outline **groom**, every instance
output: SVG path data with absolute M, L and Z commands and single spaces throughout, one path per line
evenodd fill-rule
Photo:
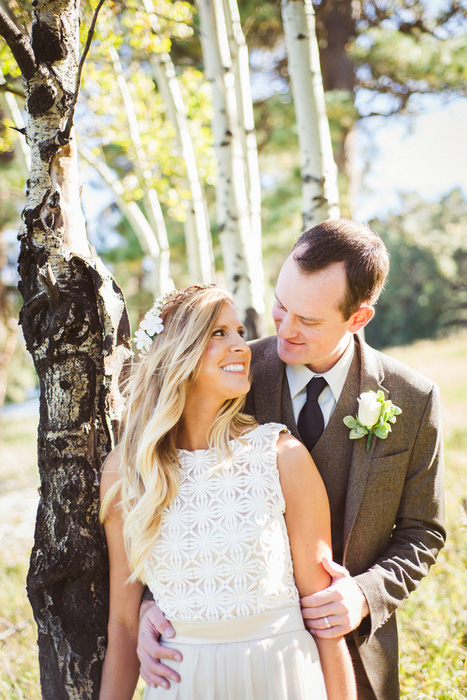
M 437 387 L 430 380 L 364 344 L 356 334 L 374 316 L 374 307 L 388 273 L 388 256 L 381 239 L 367 228 L 347 220 L 328 220 L 301 235 L 279 273 L 273 313 L 277 336 L 251 343 L 253 381 L 246 408 L 261 423 L 272 421 L 285 423 L 292 433 L 307 445 L 327 488 L 331 511 L 333 555 L 335 563 L 325 564 L 334 579 L 330 588 L 302 599 L 304 621 L 313 634 L 320 637 L 346 636 L 355 667 L 359 700 L 396 700 L 399 696 L 397 630 L 394 611 L 428 572 L 444 542 L 440 407 Z M 402 410 L 386 439 L 372 436 L 368 450 L 366 437 L 352 440 L 343 419 L 358 412 L 358 396 L 365 391 L 381 392 Z M 141 621 L 139 651 L 143 679 L 165 685 L 177 676 L 154 658 L 173 658 L 174 651 L 157 646 L 154 636 L 156 628 L 167 634 L 167 624 L 153 604 Z

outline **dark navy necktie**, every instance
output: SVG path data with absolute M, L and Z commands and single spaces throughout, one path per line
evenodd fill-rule
M 327 385 L 326 380 L 322 377 L 313 377 L 307 385 L 307 399 L 298 417 L 297 427 L 303 442 L 309 451 L 312 450 L 324 430 L 324 420 L 322 412 L 318 402 L 319 396 Z

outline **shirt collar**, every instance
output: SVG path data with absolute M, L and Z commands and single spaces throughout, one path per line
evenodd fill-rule
M 286 372 L 290 393 L 292 400 L 302 391 L 303 391 L 310 380 L 315 376 L 323 376 L 326 380 L 331 390 L 336 403 L 338 401 L 343 388 L 354 356 L 355 346 L 354 340 L 352 336 L 344 353 L 334 366 L 325 373 L 317 375 L 304 365 L 286 365 Z

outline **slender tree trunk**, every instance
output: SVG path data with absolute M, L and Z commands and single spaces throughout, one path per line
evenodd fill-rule
M 186 165 L 187 188 L 191 193 L 191 200 L 186 202 L 186 215 L 185 230 L 187 253 L 191 279 L 210 284 L 214 276 L 214 259 L 210 227 L 204 189 L 198 170 L 193 144 L 189 131 L 186 111 L 174 65 L 168 53 L 162 50 L 150 54 L 149 61 L 160 92 L 163 97 L 168 117 L 172 124 L 174 129 L 177 148 Z M 150 18 L 152 30 L 156 36 L 160 37 L 160 29 L 152 0 L 143 0 L 144 7 Z
M 218 168 L 216 195 L 217 215 L 227 285 L 232 293 L 241 317 L 248 331 L 248 338 L 261 336 L 261 317 L 264 311 L 264 303 L 262 283 L 262 264 L 258 264 L 257 244 L 252 242 L 251 223 L 245 174 L 245 166 L 239 131 L 238 109 L 234 75 L 230 53 L 222 0 L 199 0 L 198 7 L 200 21 L 201 39 L 206 75 L 211 85 L 214 116 L 212 125 Z
M 303 225 L 306 230 L 325 218 L 335 218 L 339 216 L 339 202 L 336 167 L 334 163 L 328 122 L 326 112 L 318 49 L 315 30 L 313 6 L 311 0 L 282 0 L 281 6 L 288 57 L 288 64 L 297 121 L 299 144 L 301 155 Z
M 330 0 L 320 5 L 316 11 L 323 40 L 320 46 L 320 54 L 324 91 L 328 92 L 336 90 L 348 95 L 350 105 L 354 103 L 355 76 L 353 63 L 346 49 L 356 34 L 356 22 L 360 14 L 361 8 L 361 0 Z M 342 194 L 349 216 L 351 214 L 358 184 L 354 169 L 355 115 L 348 113 L 346 123 L 341 125 L 337 138 L 334 142 L 334 154 L 337 167 L 346 185 L 340 189 L 345 190 Z
M 223 0 L 223 5 L 232 64 L 232 68 L 235 76 L 239 133 L 243 154 L 246 184 L 252 239 L 252 243 L 256 249 L 253 255 L 258 256 L 257 264 L 262 265 L 261 206 L 261 188 L 257 144 L 250 81 L 248 48 L 242 28 L 237 0 Z M 265 285 L 262 278 L 258 281 L 259 293 L 263 295 L 260 285 Z
M 130 136 L 135 154 L 135 166 L 143 189 L 143 201 L 147 218 L 158 240 L 159 252 L 158 257 L 153 258 L 156 266 L 155 285 L 153 292 L 156 297 L 173 289 L 173 283 L 170 276 L 170 251 L 166 227 L 158 196 L 151 182 L 152 175 L 141 140 L 136 113 L 130 91 L 124 76 L 123 71 L 117 51 L 111 46 L 110 53 L 116 75 L 118 85 L 121 93 L 129 127 Z
M 42 696 L 47 700 L 73 698 L 84 700 L 98 697 L 101 666 L 106 644 L 108 596 L 107 555 L 103 530 L 98 520 L 100 467 L 113 442 L 113 428 L 120 417 L 121 401 L 118 381 L 123 363 L 129 356 L 129 325 L 122 293 L 98 258 L 93 255 L 86 238 L 85 224 L 80 206 L 75 143 L 71 126 L 77 91 L 79 4 L 73 0 L 57 0 L 48 4 L 39 1 L 35 6 L 31 41 L 17 29 L 0 9 L 0 32 L 7 41 L 21 69 L 24 82 L 28 120 L 25 134 L 31 150 L 31 170 L 20 236 L 19 286 L 24 302 L 20 318 L 28 350 L 32 355 L 40 383 L 40 417 L 38 435 L 38 461 L 41 483 L 34 543 L 27 583 L 28 593 L 37 623 Z
M 96 170 L 115 195 L 117 205 L 123 216 L 125 216 L 137 237 L 143 251 L 150 259 L 157 260 L 160 256 L 160 250 L 158 241 L 150 224 L 139 206 L 133 201 L 126 201 L 124 187 L 119 179 L 106 164 L 102 158 L 98 158 L 94 153 L 81 144 L 79 146 L 79 155 L 90 165 Z

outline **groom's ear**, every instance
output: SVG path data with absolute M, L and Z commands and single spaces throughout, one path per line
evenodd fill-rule
M 362 304 L 359 308 L 349 319 L 350 324 L 347 330 L 351 333 L 355 333 L 368 324 L 373 317 L 375 312 L 374 307 L 368 304 Z

